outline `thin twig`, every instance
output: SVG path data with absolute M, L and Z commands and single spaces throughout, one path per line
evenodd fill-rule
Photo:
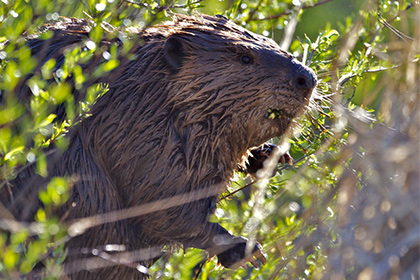
M 246 21 L 247 25 L 252 19 L 253 21 L 253 17 L 256 12 L 257 12 L 260 6 L 264 0 L 260 0 L 255 9 L 252 10 L 250 14 L 248 19 Z
M 378 13 L 378 16 L 379 22 L 387 28 L 397 36 L 401 39 L 406 42 L 409 40 L 413 41 L 414 39 L 411 37 L 405 34 L 398 30 L 390 24 L 382 17 L 380 13 Z
M 188 6 L 185 4 L 183 5 L 170 5 L 156 6 L 154 9 L 161 11 L 170 9 L 175 8 L 185 8 Z M 147 8 L 151 7 L 150 6 L 149 4 L 141 2 L 129 0 L 122 0 L 125 2 L 136 5 L 141 6 Z M 198 0 L 194 2 L 189 3 L 191 4 L 190 5 L 198 4 L 199 3 L 203 1 L 204 0 Z
M 392 69 L 398 68 L 399 66 L 400 65 L 396 65 L 388 68 L 382 67 L 381 67 L 377 69 L 369 69 L 365 70 L 362 72 L 363 74 L 368 73 L 373 73 L 385 71 Z M 346 77 L 342 77 L 339 81 L 340 86 L 342 87 L 347 82 L 351 79 L 359 75 L 356 73 L 351 75 L 350 75 Z
M 261 20 L 259 21 L 268 20 L 277 19 L 286 15 L 293 13 L 293 9 L 290 9 L 276 15 L 270 16 L 261 19 L 259 18 L 254 20 Z M 304 5 L 299 9 L 307 9 L 322 5 L 323 4 L 333 1 L 331 0 L 325 0 L 316 3 L 312 5 Z
M 258 181 L 256 180 L 255 180 L 250 183 L 234 191 L 229 193 L 221 198 L 220 200 L 223 200 L 235 194 L 236 193 L 249 187 Z
M 257 183 L 258 179 L 257 179 L 246 185 L 234 191 L 229 193 L 221 198 L 220 200 L 222 200 L 228 198 L 232 196 L 238 192 L 247 188 L 251 186 L 256 183 Z M 293 165 L 297 164 L 298 163 L 304 159 L 311 155 L 312 154 L 309 154 L 302 157 L 295 161 Z M 285 165 L 280 168 L 276 170 L 279 171 L 281 171 L 285 169 L 287 169 L 292 167 L 294 166 L 289 165 Z

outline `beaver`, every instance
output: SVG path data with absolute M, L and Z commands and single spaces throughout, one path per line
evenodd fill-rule
M 234 236 L 217 223 L 209 222 L 208 217 L 215 210 L 220 194 L 224 192 L 229 181 L 247 151 L 274 137 L 283 135 L 290 126 L 293 119 L 305 110 L 317 81 L 313 71 L 299 62 L 289 53 L 281 49 L 273 40 L 253 33 L 221 16 L 193 15 L 173 15 L 173 20 L 144 30 L 130 28 L 128 38 L 133 44 L 130 59 L 121 58 L 119 66 L 94 82 L 108 82 L 109 91 L 97 99 L 90 109 L 88 117 L 81 120 L 71 127 L 66 135 L 70 146 L 63 152 L 57 151 L 48 155 L 48 177 L 37 176 L 30 167 L 24 170 L 11 183 L 15 198 L 7 207 L 19 220 L 31 219 L 40 205 L 36 193 L 52 178 L 58 176 L 70 176 L 74 178 L 69 200 L 55 212 L 66 221 L 117 211 L 144 205 L 154 210 L 142 215 L 134 215 L 120 219 L 105 220 L 68 240 L 67 249 L 66 271 L 72 279 L 144 279 L 147 268 L 159 257 L 164 246 L 194 247 L 207 250 L 210 256 L 217 255 L 219 262 L 227 268 L 248 260 L 255 265 L 265 261 L 259 242 L 251 246 L 251 255 L 246 255 L 247 238 Z M 78 19 L 66 19 L 60 22 L 47 25 L 44 29 L 55 33 L 50 39 L 43 41 L 36 36 L 28 37 L 28 43 L 41 64 L 53 57 L 59 67 L 66 49 L 85 44 L 89 37 L 90 22 Z M 115 260 L 100 254 L 107 245 L 118 246 L 130 254 Z M 78 100 L 85 94 L 79 89 L 74 89 L 74 94 Z

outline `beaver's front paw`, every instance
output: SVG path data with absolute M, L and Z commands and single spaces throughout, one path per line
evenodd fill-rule
M 246 263 L 249 262 L 255 267 L 258 268 L 266 263 L 266 259 L 262 251 L 262 247 L 257 241 L 254 247 L 252 254 L 246 256 L 245 253 L 246 249 L 246 245 L 247 239 L 240 237 L 236 237 L 233 241 L 238 243 L 230 248 L 217 255 L 219 263 L 223 265 L 224 267 L 229 268 L 235 269 L 239 267 L 239 266 L 246 267 Z
M 249 151 L 251 155 L 250 155 L 246 163 L 244 168 L 239 167 L 239 171 L 250 174 L 254 177 L 256 177 L 257 172 L 264 167 L 264 161 L 268 159 L 271 155 L 274 150 L 279 148 L 276 145 L 267 143 L 264 144 Z M 290 165 L 293 165 L 293 159 L 287 152 L 279 157 L 278 162 L 284 165 L 287 163 Z M 270 176 L 271 177 L 276 175 L 277 170 L 275 169 Z

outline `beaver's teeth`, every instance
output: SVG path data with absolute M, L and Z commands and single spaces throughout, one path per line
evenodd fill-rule
M 270 113 L 268 117 L 268 118 L 272 120 L 276 118 L 276 114 L 273 112 L 274 113 Z

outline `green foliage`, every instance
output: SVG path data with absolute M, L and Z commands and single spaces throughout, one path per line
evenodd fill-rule
M 315 35 L 315 39 L 304 35 L 283 46 L 313 68 L 319 78 L 319 84 L 308 114 L 300 118 L 297 132 L 287 141 L 291 146 L 290 152 L 295 159 L 294 166 L 279 167 L 279 173 L 265 185 L 258 183 L 249 188 L 250 179 L 238 174 L 227 192 L 242 188 L 246 189 L 220 201 L 219 208 L 210 220 L 219 222 L 230 231 L 259 241 L 267 254 L 267 264 L 259 268 L 220 269 L 215 258 L 208 261 L 206 253 L 197 249 L 180 250 L 162 258 L 148 271 L 152 279 L 190 279 L 196 275 L 198 279 L 298 279 L 347 278 L 374 279 L 374 266 L 361 268 L 344 255 L 351 249 L 344 250 L 343 268 L 337 270 L 332 263 L 338 257 L 332 253 L 345 243 L 345 232 L 339 227 L 346 223 L 341 209 L 375 178 L 375 157 L 367 168 L 353 168 L 355 159 L 369 154 L 369 142 L 359 142 L 364 136 L 358 133 L 359 123 L 366 123 L 372 130 L 376 123 L 399 124 L 393 118 L 401 108 L 392 107 L 393 100 L 410 112 L 415 112 L 415 103 L 410 110 L 403 106 L 408 101 L 394 95 L 410 91 L 409 77 L 415 73 L 410 67 L 418 67 L 419 55 L 412 38 L 418 30 L 413 18 L 417 7 L 413 1 L 370 1 L 356 8 L 343 20 L 337 23 L 328 18 L 312 18 L 308 15 L 317 9 L 327 16 L 331 11 L 327 6 L 329 1 L 250 1 L 246 0 L 224 1 L 101 1 L 97 0 L 79 1 L 58 0 L 54 1 L 5 1 L 0 6 L 0 194 L 5 193 L 17 171 L 29 165 L 34 165 L 38 174 L 46 177 L 48 149 L 51 145 L 64 150 L 68 145 L 65 134 L 74 123 L 89 115 L 89 106 L 109 89 L 106 84 L 88 82 L 105 74 L 119 65 L 116 47 L 112 47 L 103 55 L 99 43 L 104 37 L 110 41 L 113 37 L 101 28 L 101 22 L 120 30 L 128 26 L 143 28 L 166 19 L 169 12 L 193 13 L 197 11 L 222 14 L 250 30 L 273 38 L 279 42 L 281 37 L 293 36 L 296 26 L 291 26 L 292 22 L 322 22 L 324 26 L 321 32 L 308 24 L 300 27 Z M 72 178 L 53 178 L 39 196 L 45 206 L 37 211 L 34 222 L 29 224 L 19 221 L 19 217 L 10 217 L 0 203 L 0 275 L 6 280 L 28 274 L 39 262 L 44 266 L 40 275 L 46 279 L 59 279 L 66 253 L 64 249 L 68 226 L 54 216 L 54 210 L 68 199 L 68 191 L 72 184 Z M 57 61 L 50 59 L 36 72 L 39 63 L 21 38 L 23 33 L 34 34 L 46 21 L 57 20 L 60 16 L 87 18 L 96 23 L 89 35 L 90 40 L 85 46 L 67 50 L 64 63 L 56 69 Z M 32 91 L 28 107 L 18 101 L 19 87 L 26 83 Z M 92 71 L 86 71 L 83 66 L 99 55 L 105 59 Z M 85 89 L 85 100 L 76 104 L 71 91 Z M 343 187 L 350 181 L 359 188 L 343 197 Z M 57 106 L 64 106 L 66 119 L 58 119 L 54 112 Z M 129 40 L 125 40 L 123 53 L 127 53 L 131 46 Z M 376 204 L 389 212 L 385 199 Z M 359 221 L 352 224 L 351 231 L 364 223 Z M 354 183 L 347 176 L 353 172 L 357 179 Z M 272 139 L 273 143 L 282 144 L 285 139 Z M 393 95 L 386 90 L 391 84 L 395 90 Z M 46 32 L 40 38 L 46 39 L 53 34 Z M 412 131 L 402 128 L 402 132 L 412 135 Z M 377 250 L 377 243 L 372 243 L 372 251 Z M 392 224 L 388 216 L 383 224 Z M 250 188 L 254 191 L 250 194 L 246 191 Z M 68 83 L 70 77 L 75 83 Z M 413 66 L 408 61 L 417 62 Z M 397 174 L 405 174 L 402 169 Z

